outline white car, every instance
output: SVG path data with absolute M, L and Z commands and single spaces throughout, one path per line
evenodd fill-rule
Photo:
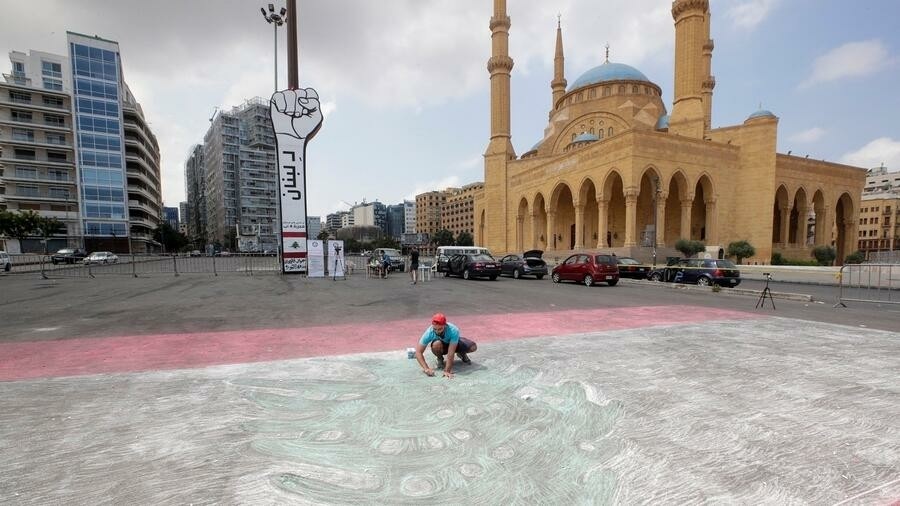
M 102 252 L 94 252 L 89 255 L 84 259 L 83 264 L 101 264 L 118 263 L 118 256 L 110 252 L 100 251 Z
M 4 251 L 0 251 L 0 268 L 5 272 L 9 272 L 11 269 L 11 259 L 8 253 Z

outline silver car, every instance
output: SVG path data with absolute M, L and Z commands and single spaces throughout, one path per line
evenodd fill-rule
M 84 259 L 83 264 L 103 264 L 118 263 L 118 256 L 110 252 L 104 251 L 94 252 L 89 255 Z

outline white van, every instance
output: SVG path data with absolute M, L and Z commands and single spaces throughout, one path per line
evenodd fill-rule
M 438 272 L 445 272 L 447 269 L 447 264 L 451 256 L 458 254 L 484 254 L 492 256 L 491 252 L 486 248 L 474 246 L 440 246 L 437 248 L 436 263 Z

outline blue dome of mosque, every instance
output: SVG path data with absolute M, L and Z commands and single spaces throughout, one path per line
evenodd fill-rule
M 775 117 L 775 116 L 771 111 L 763 109 L 760 109 L 750 115 L 747 119 L 749 120 L 750 119 L 766 117 Z
M 623 80 L 640 81 L 651 82 L 643 73 L 631 66 L 619 63 L 612 63 L 608 61 L 600 65 L 589 70 L 584 73 L 574 81 L 567 91 L 569 91 L 586 86 L 603 82 Z
M 575 137 L 575 139 L 571 142 L 574 143 L 592 141 L 597 141 L 600 139 L 597 135 L 586 132 L 583 132 Z
M 665 129 L 669 128 L 669 122 L 670 116 L 667 114 L 665 114 L 660 116 L 655 126 L 657 130 Z

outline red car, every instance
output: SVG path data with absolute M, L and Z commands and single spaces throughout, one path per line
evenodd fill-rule
M 616 260 L 612 255 L 595 253 L 577 253 L 572 255 L 552 270 L 551 278 L 555 284 L 567 279 L 590 286 L 597 282 L 605 282 L 614 287 L 619 282 L 619 272 Z

